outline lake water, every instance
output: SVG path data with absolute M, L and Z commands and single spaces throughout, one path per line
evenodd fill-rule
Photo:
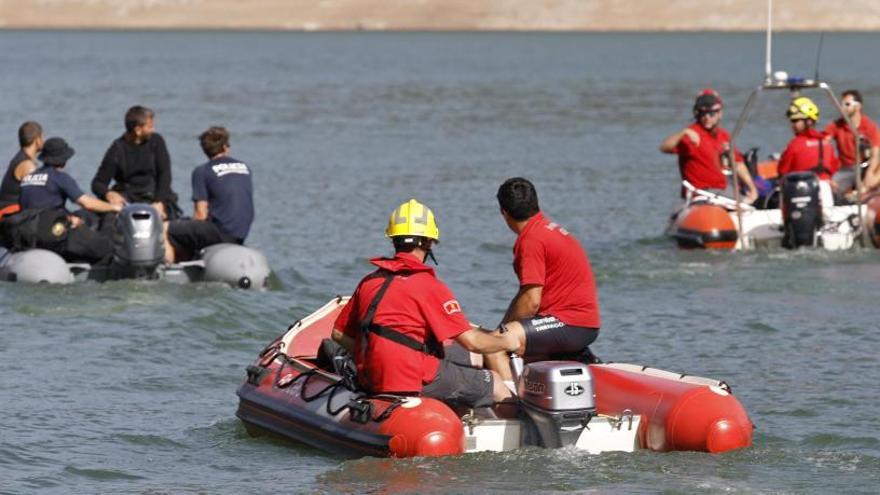
M 678 195 L 676 158 L 657 152 L 660 139 L 687 124 L 694 95 L 708 85 L 722 92 L 729 129 L 749 93 L 763 78 L 763 34 L 487 34 L 0 32 L 0 153 L 11 158 L 16 148 L 15 130 L 24 119 L 41 121 L 48 136 L 64 136 L 77 151 L 67 170 L 86 188 L 106 148 L 122 131 L 122 113 L 134 103 L 153 107 L 172 154 L 175 188 L 188 205 L 190 171 L 203 160 L 195 137 L 209 125 L 226 125 L 232 132 L 232 153 L 254 169 L 258 216 L 247 243 L 266 253 L 282 287 L 268 292 L 244 292 L 213 285 L 182 286 L 134 281 L 56 287 L 0 283 L 0 493 L 499 493 L 511 491 L 618 493 L 876 493 L 880 478 L 878 311 L 879 252 L 873 250 L 729 253 L 681 252 L 661 234 Z M 603 328 L 593 351 L 604 358 L 728 380 L 757 425 L 753 447 L 721 455 L 645 452 L 592 456 L 568 450 L 483 454 L 437 459 L 345 461 L 306 447 L 248 435 L 234 415 L 244 369 L 271 338 L 337 294 L 349 293 L 368 268 L 366 258 L 391 252 L 383 233 L 389 211 L 412 196 L 428 204 L 437 215 L 443 242 L 436 250 L 439 274 L 458 296 L 471 320 L 495 326 L 516 289 L 510 250 L 514 240 L 499 216 L 494 194 L 502 180 L 521 174 L 536 182 L 543 210 L 577 236 L 590 253 L 600 292 Z M 825 37 L 820 72 L 838 91 L 855 86 L 865 93 L 867 112 L 880 116 L 880 67 L 875 63 L 880 34 L 830 34 Z M 760 146 L 762 156 L 782 148 L 791 135 L 784 117 L 786 94 L 763 98 L 739 145 Z M 775 66 L 795 74 L 813 75 L 819 35 L 786 34 L 775 38 Z

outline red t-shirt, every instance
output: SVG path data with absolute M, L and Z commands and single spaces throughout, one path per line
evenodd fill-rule
M 778 166 L 779 175 L 782 176 L 788 173 L 794 172 L 815 171 L 820 180 L 830 180 L 831 176 L 838 170 L 840 163 L 834 152 L 833 144 L 830 137 L 812 128 L 808 129 L 796 135 L 788 144 L 780 158 Z M 814 170 L 819 163 L 819 144 L 821 139 L 822 144 L 823 166 L 824 170 L 818 171 Z
M 595 328 L 600 328 L 600 319 L 598 299 L 594 278 L 587 254 L 578 241 L 567 231 L 559 225 L 548 220 L 540 211 L 528 221 L 525 227 L 520 233 L 514 246 L 514 269 L 519 279 L 520 286 L 533 285 L 543 286 L 541 302 L 537 314 L 553 316 L 568 325 Z
M 855 137 L 842 117 L 830 123 L 824 131 L 836 141 L 840 161 L 842 167 L 852 167 L 856 162 L 856 158 Z M 874 122 L 869 118 L 863 114 L 857 129 L 861 138 L 869 143 L 871 147 L 876 147 L 880 146 L 880 132 Z
M 457 300 L 444 283 L 437 279 L 433 270 L 408 253 L 399 253 L 393 258 L 374 258 L 371 263 L 396 275 L 376 308 L 373 323 L 393 329 L 423 343 L 429 331 L 440 342 L 454 338 L 471 328 Z M 367 347 L 363 353 L 360 326 L 369 306 L 384 281 L 384 277 L 367 276 L 361 281 L 348 304 L 343 308 L 333 327 L 356 340 L 354 354 L 359 376 L 372 392 L 420 392 L 423 385 L 434 381 L 439 365 L 437 358 L 409 348 L 383 337 L 369 333 Z
M 730 136 L 723 128 L 717 127 L 710 132 L 698 123 L 693 123 L 688 128 L 696 132 L 700 138 L 698 144 L 694 143 L 687 135 L 683 136 L 679 142 L 675 151 L 678 155 L 681 178 L 688 181 L 695 187 L 701 189 L 725 189 L 727 185 L 727 179 L 723 172 L 721 157 L 730 147 Z M 735 161 L 743 161 L 743 156 L 735 149 Z

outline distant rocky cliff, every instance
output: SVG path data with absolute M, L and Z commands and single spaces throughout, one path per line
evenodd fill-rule
M 155 28 L 321 30 L 468 30 L 630 31 L 763 30 L 766 25 L 767 0 L 0 0 L 0 28 Z M 824 0 L 774 0 L 774 29 L 781 30 L 867 31 L 880 29 L 880 0 L 847 0 L 835 2 Z

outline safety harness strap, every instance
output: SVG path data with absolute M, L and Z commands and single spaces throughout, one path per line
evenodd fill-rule
M 433 335 L 429 333 L 424 343 L 391 328 L 372 323 L 378 305 L 384 296 L 394 277 L 393 273 L 385 271 L 384 273 L 379 272 L 376 276 L 384 276 L 385 280 L 368 307 L 367 312 L 364 319 L 361 323 L 361 333 L 364 339 L 370 333 L 389 340 L 413 350 L 442 359 L 443 357 L 443 351 L 442 347 Z M 366 344 L 361 348 L 366 350 Z
M 811 170 L 815 173 L 820 173 L 825 172 L 830 174 L 830 170 L 827 169 L 824 165 L 824 159 L 823 142 L 824 138 L 820 137 L 818 141 L 818 151 L 819 153 L 818 164 Z

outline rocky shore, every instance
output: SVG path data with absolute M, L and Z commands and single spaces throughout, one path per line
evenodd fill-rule
M 165 0 L 0 0 L 0 28 L 11 29 L 247 29 L 270 30 L 466 30 L 488 31 L 505 30 L 567 31 L 761 31 L 766 25 L 766 0 L 546 0 Z M 843 3 L 832 3 L 822 0 L 775 0 L 774 5 L 774 29 L 781 31 L 870 31 L 880 29 L 880 0 L 848 0 Z

